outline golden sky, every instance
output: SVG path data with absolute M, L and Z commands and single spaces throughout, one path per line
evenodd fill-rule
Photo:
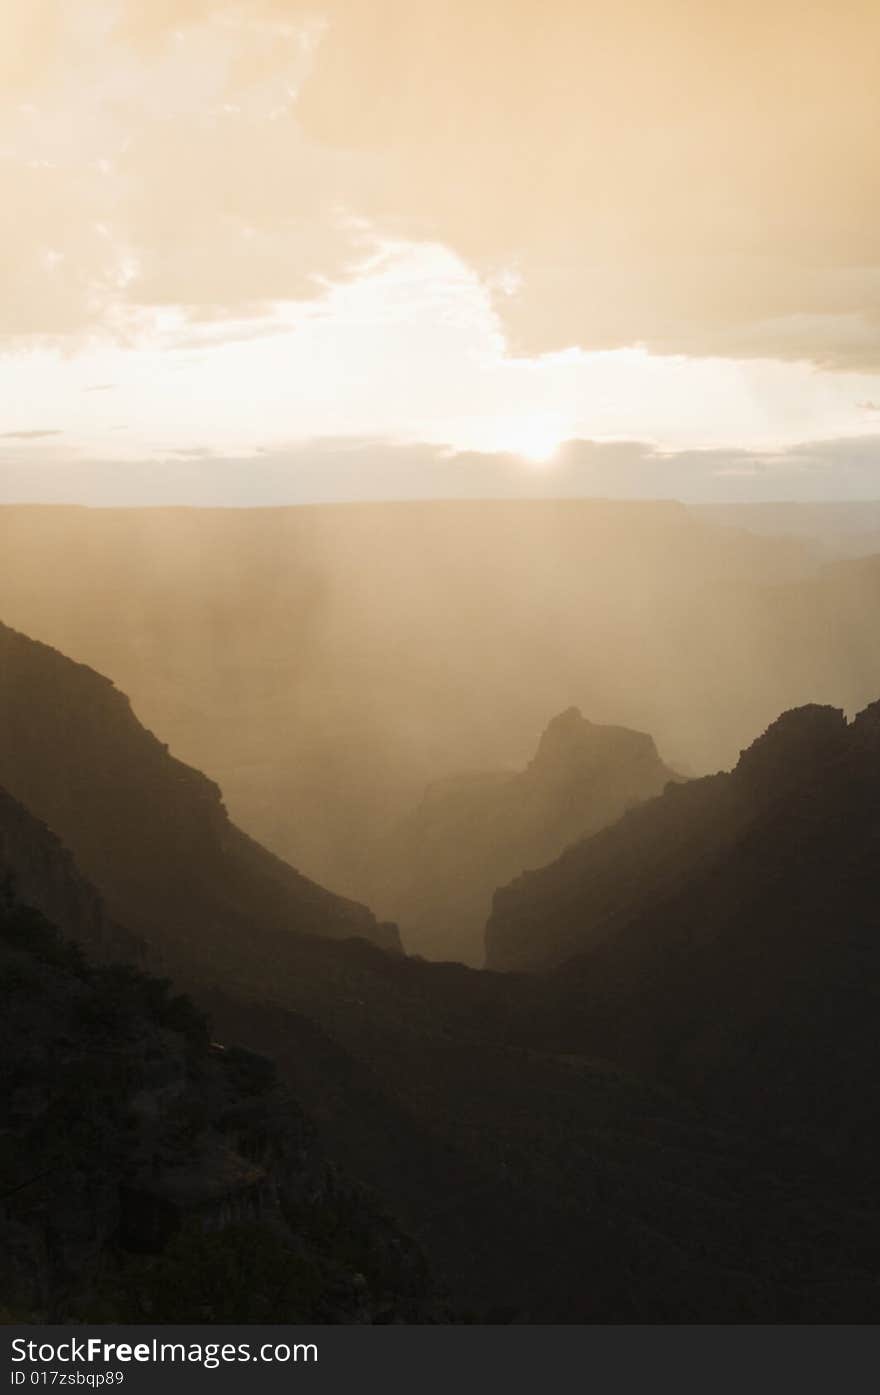
M 880 417 L 880 4 L 875 0 L 740 0 L 726 5 L 691 0 L 297 0 L 29 0 L 0 8 L 0 497 L 101 497 L 110 465 L 116 499 L 157 460 L 156 490 L 167 492 L 175 460 L 250 460 L 256 494 L 262 460 L 289 452 L 291 479 L 272 474 L 278 498 L 300 497 L 304 442 L 382 440 L 519 456 L 554 490 L 554 450 L 568 438 L 639 441 L 654 455 L 703 449 L 709 473 L 720 450 L 750 452 L 762 467 L 778 453 L 780 498 L 800 489 L 791 461 L 815 457 L 814 441 L 858 462 L 858 488 L 880 495 L 866 462 Z M 853 487 L 825 468 L 821 486 L 832 497 Z M 719 474 L 707 493 L 723 498 L 731 476 Z

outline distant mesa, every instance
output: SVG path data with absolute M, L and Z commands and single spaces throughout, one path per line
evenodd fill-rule
M 555 716 L 542 734 L 533 760 L 520 772 L 489 771 L 456 776 L 430 786 L 417 810 L 398 824 L 378 860 L 383 873 L 373 899 L 401 926 L 407 950 L 435 959 L 458 959 L 478 966 L 483 960 L 483 932 L 494 889 L 524 869 L 550 862 L 569 844 L 589 835 L 621 816 L 628 808 L 659 793 L 676 774 L 661 761 L 652 737 L 642 732 L 589 722 L 575 706 Z

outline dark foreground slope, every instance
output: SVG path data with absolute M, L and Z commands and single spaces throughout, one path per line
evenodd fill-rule
M 618 819 L 627 808 L 661 791 L 674 774 L 661 760 L 651 736 L 625 728 L 591 723 L 574 707 L 558 715 L 544 731 L 533 759 L 523 771 L 477 773 L 449 779 L 429 788 L 417 809 L 397 826 L 380 851 L 374 903 L 400 925 L 408 951 L 436 959 L 456 959 L 479 965 L 484 957 L 484 929 L 494 890 L 525 868 L 542 866 L 557 856 L 569 844 Z
M 51 827 L 73 853 L 82 872 L 99 890 L 111 916 L 152 943 L 159 954 L 226 959 L 230 972 L 241 955 L 270 955 L 273 939 L 293 931 L 335 937 L 363 936 L 393 948 L 399 943 L 394 927 L 378 925 L 368 909 L 327 892 L 266 851 L 229 822 L 217 785 L 179 761 L 135 719 L 128 701 L 105 677 L 0 624 L 0 783 L 30 811 Z
M 810 1133 L 832 1154 L 870 1156 L 880 1143 L 880 1108 L 873 1082 L 878 1063 L 877 1019 L 880 994 L 880 704 L 873 704 L 850 723 L 833 708 L 808 707 L 786 713 L 742 755 L 735 771 L 673 788 L 548 866 L 498 892 L 488 934 L 490 963 L 536 969 L 562 965 L 556 978 L 561 1018 L 584 1045 L 724 1103 L 754 1120 Z
M 348 990 L 348 1009 L 306 999 L 305 989 L 272 1001 L 208 995 L 210 1008 L 234 1036 L 276 1056 L 281 1071 L 317 1118 L 331 1154 L 378 1190 L 405 1229 L 416 1235 L 460 1306 L 485 1321 L 558 1322 L 867 1321 L 880 1299 L 880 1218 L 872 1176 L 843 1172 L 795 1135 L 773 1140 L 742 1126 L 725 1108 L 711 1108 L 563 1042 L 558 1020 L 555 1044 L 528 1045 L 536 1019 L 554 1017 L 556 1003 L 541 999 L 535 1011 L 526 990 L 502 999 L 496 976 L 449 967 L 406 962 L 355 966 L 347 955 L 336 984 Z M 503 1001 L 518 1024 L 499 1022 Z
M 205 992 L 205 1000 L 237 1039 L 275 1051 L 280 1077 L 261 1053 L 209 1046 L 200 1016 L 155 980 L 120 966 L 91 970 L 31 912 L 5 902 L 0 914 L 0 980 L 3 992 L 3 1112 L 0 1282 L 9 1315 L 47 1320 L 373 1321 L 619 1321 L 868 1319 L 876 1306 L 880 1223 L 858 1195 L 842 1205 L 812 1161 L 790 1150 L 766 1148 L 664 1091 L 598 1062 L 509 1046 L 484 1026 L 485 976 L 466 972 L 455 999 L 430 968 L 383 955 L 366 944 L 310 944 L 349 960 L 333 985 L 376 989 L 375 1005 L 393 1016 L 384 1029 L 348 1019 L 325 981 L 312 1009 L 327 1025 L 273 1003 Z M 400 1221 L 409 1223 L 454 1294 L 451 1304 L 440 1299 Z M 318 1109 L 325 1146 L 347 1167 L 328 1166 L 298 1101 Z M 350 1166 L 383 1189 L 383 1203 L 345 1179 Z
M 186 999 L 169 993 L 167 983 L 124 965 L 93 967 L 41 915 L 4 893 L 0 894 L 0 1031 L 2 1132 L 0 1142 L 0 1312 L 7 1321 L 317 1322 L 435 1321 L 447 1314 L 430 1287 L 422 1256 L 364 1193 L 325 1162 L 308 1121 L 266 1058 L 247 1051 L 209 1044 L 205 1021 Z

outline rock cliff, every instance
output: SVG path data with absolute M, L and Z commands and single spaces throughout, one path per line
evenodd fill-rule
M 243 952 L 252 957 L 271 954 L 270 941 L 294 932 L 333 938 L 364 937 L 392 950 L 400 947 L 396 928 L 378 924 L 368 908 L 339 897 L 312 882 L 261 847 L 229 821 L 218 787 L 201 773 L 172 758 L 165 746 L 139 724 L 126 697 L 100 674 L 0 624 L 0 785 L 58 835 L 74 856 L 82 873 L 99 892 L 111 917 L 148 942 L 155 960 L 224 961 L 231 971 Z

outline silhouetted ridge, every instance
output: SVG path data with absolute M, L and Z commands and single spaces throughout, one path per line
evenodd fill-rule
M 239 961 L 273 954 L 271 937 L 296 932 L 332 937 L 364 936 L 392 949 L 400 945 L 395 929 L 378 925 L 368 908 L 336 896 L 306 879 L 229 823 L 217 784 L 169 755 L 167 748 L 139 724 L 126 697 L 102 676 L 0 624 L 0 784 L 66 842 L 83 873 L 99 890 L 111 916 L 150 942 L 159 956 L 234 968 Z
M 880 700 L 869 705 L 856 715 L 851 725 L 851 742 L 856 747 L 860 747 L 867 753 L 873 755 L 880 755 Z
M 876 1068 L 876 1023 L 880 1005 L 880 860 L 880 704 L 874 704 L 849 723 L 835 708 L 812 706 L 785 713 L 743 753 L 734 771 L 673 788 L 551 864 L 498 891 L 487 931 L 490 964 L 502 968 L 559 969 L 558 1022 L 579 1022 L 581 1046 L 704 1093 L 767 1124 L 774 1116 L 822 1136 L 829 1147 L 849 1153 L 878 1138 L 880 1112 L 871 1080 Z
M 674 775 L 662 762 L 651 736 L 622 727 L 591 723 L 573 706 L 552 719 L 542 734 L 533 758 L 522 772 L 473 772 L 438 782 L 428 788 L 420 806 L 398 826 L 379 859 L 373 901 L 401 925 L 408 949 L 439 959 L 457 958 L 479 965 L 483 957 L 483 929 L 495 887 L 523 868 L 544 864 L 569 844 L 619 817 L 626 809 L 659 792 Z
M 769 792 L 774 785 L 777 791 L 806 778 L 811 771 L 818 771 L 838 757 L 843 757 L 847 748 L 849 733 L 844 713 L 833 707 L 814 704 L 791 710 L 783 714 L 741 754 L 734 773 L 737 782 L 753 781 L 764 785 Z
M 856 756 L 859 747 L 871 747 L 864 734 L 875 731 L 878 719 L 870 708 L 849 726 L 843 713 L 833 707 L 813 705 L 784 713 L 742 753 L 734 770 L 682 784 L 669 783 L 661 799 L 627 813 L 621 821 L 580 846 L 569 848 L 554 864 L 526 873 L 496 892 L 486 932 L 489 968 L 538 968 L 565 959 L 605 938 L 629 915 L 631 906 L 661 900 L 677 888 L 686 867 L 699 867 L 751 829 L 757 819 L 800 793 L 808 795 L 813 816 L 821 820 L 823 783 L 844 776 L 858 783 L 862 777 Z M 768 869 L 772 864 L 772 848 L 767 847 Z

